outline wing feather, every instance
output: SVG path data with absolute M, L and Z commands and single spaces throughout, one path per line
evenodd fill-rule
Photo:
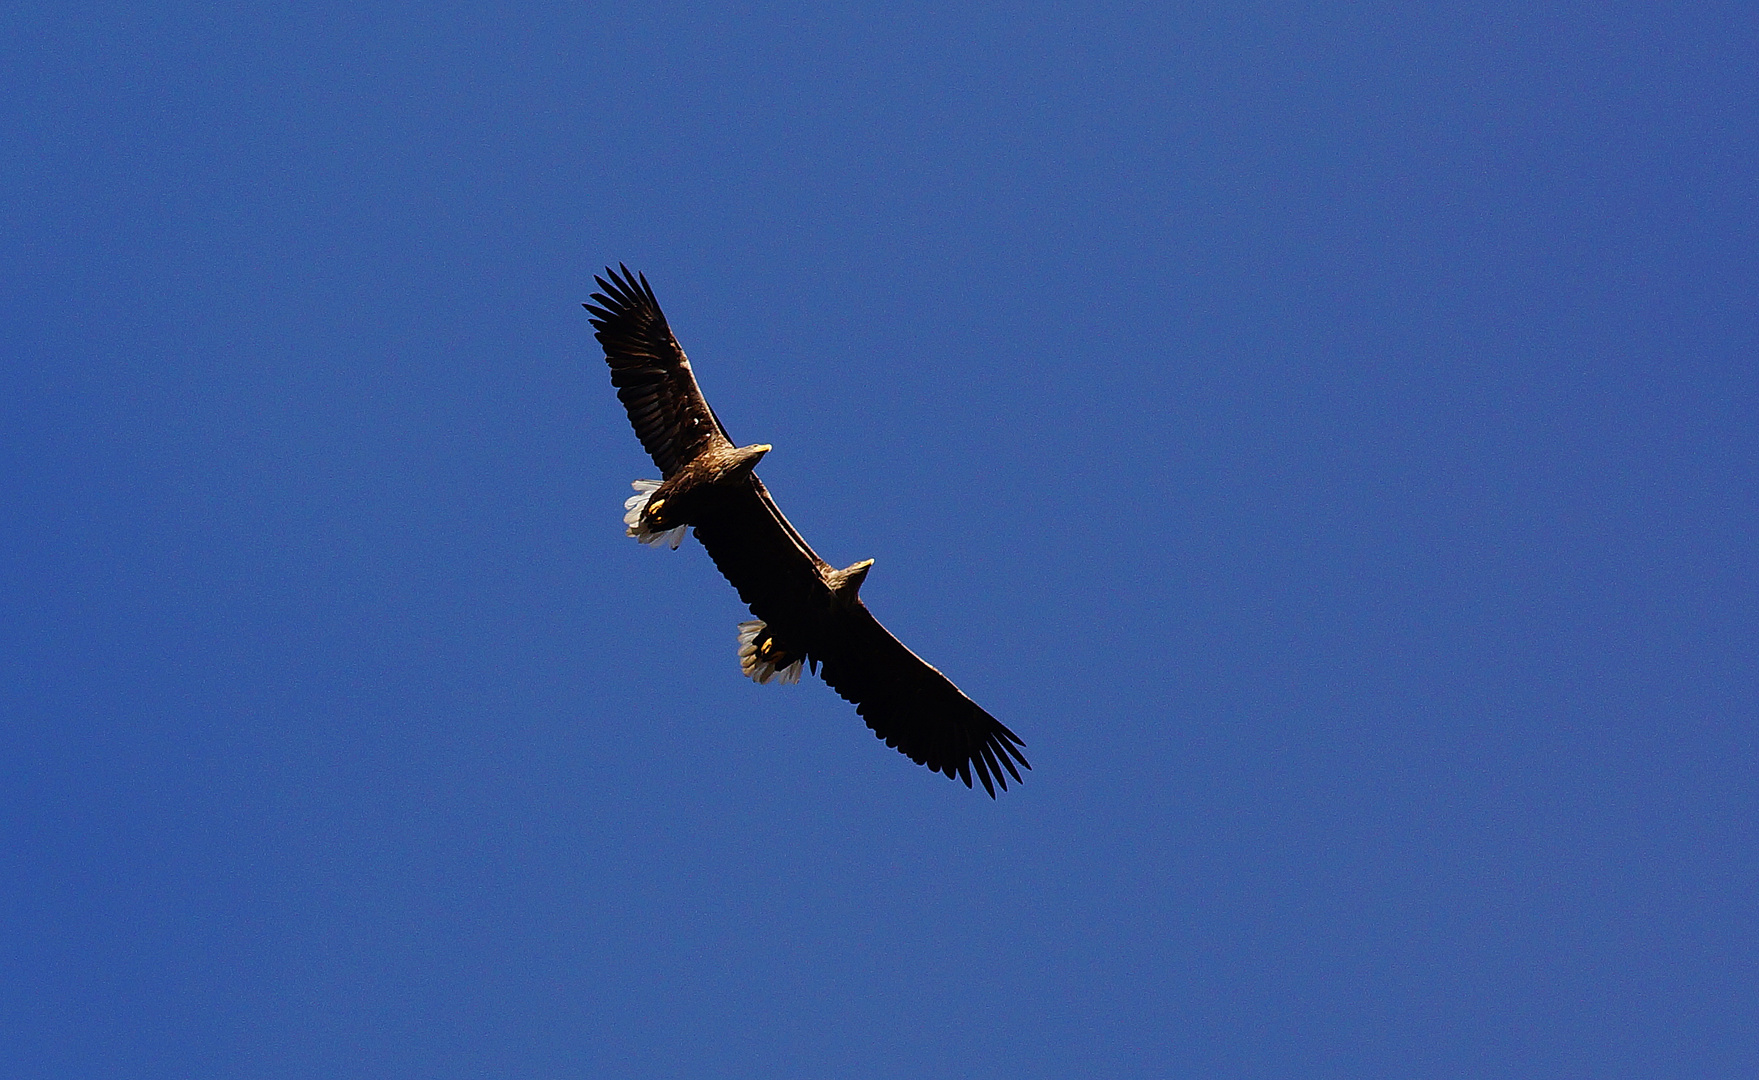
M 592 294 L 596 304 L 585 304 L 610 367 L 613 384 L 625 406 L 637 436 L 667 479 L 715 437 L 728 438 L 703 396 L 686 357 L 677 342 L 644 275 L 635 274 L 620 264 L 621 274 L 607 268 L 605 277 L 594 277 L 603 291 Z
M 823 576 L 829 569 L 782 514 L 758 478 L 752 474 L 747 483 L 716 491 L 698 513 L 694 534 L 754 615 L 771 626 L 772 632 L 793 650 L 806 652 L 814 635 L 813 612 L 824 610 L 830 598 Z
M 1029 769 L 1021 739 L 965 695 L 949 679 L 902 644 L 875 619 L 865 605 L 858 602 L 842 616 L 823 657 L 822 678 L 852 704 L 877 736 L 919 763 L 972 786 L 972 771 L 993 798 L 996 786 L 1007 787 L 1002 765 L 1017 783 L 1021 780 L 1014 763 Z
M 1019 738 L 889 633 L 858 600 L 846 607 L 831 603 L 831 571 L 787 520 L 756 476 L 748 474 L 746 482 L 713 486 L 693 512 L 696 536 L 751 610 L 790 651 L 804 654 L 838 695 L 853 703 L 874 734 L 918 763 L 973 787 L 973 774 L 991 796 L 1029 767 Z M 645 277 L 620 266 L 597 280 L 602 289 L 587 306 L 610 367 L 614 386 L 645 449 L 668 479 L 716 439 L 732 441 L 708 405 Z
M 831 613 L 824 573 L 830 570 L 785 518 L 757 477 L 726 491 L 703 511 L 695 528 L 696 537 L 756 617 L 765 621 L 779 640 L 815 661 L 825 682 L 853 704 L 875 735 L 916 762 L 973 787 L 973 774 L 990 794 L 1022 779 L 1016 765 L 1030 769 L 1019 738 L 889 633 L 858 600 L 851 608 Z

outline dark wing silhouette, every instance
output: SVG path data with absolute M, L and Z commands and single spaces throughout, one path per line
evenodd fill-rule
M 751 610 L 789 650 L 805 656 L 840 695 L 853 703 L 877 736 L 915 761 L 971 787 L 973 771 L 992 797 L 1008 776 L 1021 780 L 1015 764 L 1029 769 L 1019 739 L 884 629 L 859 600 L 841 609 L 832 603 L 827 578 L 833 573 L 780 512 L 757 476 L 749 474 L 745 482 L 705 490 L 694 514 L 696 536 Z M 646 279 L 620 264 L 620 273 L 608 270 L 587 308 L 612 371 L 612 379 L 639 438 L 667 479 L 717 438 L 731 440 L 708 405 Z
M 777 637 L 797 652 L 808 652 L 830 600 L 823 574 L 831 570 L 789 523 L 754 474 L 745 483 L 715 488 L 696 511 L 695 536 L 756 617 L 766 622 Z
M 686 357 L 676 341 L 644 275 L 636 275 L 620 264 L 621 274 L 607 270 L 610 279 L 594 277 L 604 292 L 592 294 L 598 306 L 585 304 L 611 369 L 613 382 L 639 439 L 667 479 L 717 435 L 726 439 L 726 433 L 704 399 Z
M 1029 769 L 1021 740 L 889 633 L 859 600 L 844 610 L 833 610 L 822 571 L 830 570 L 785 518 L 760 481 L 753 475 L 748 483 L 722 490 L 700 513 L 695 536 L 756 617 L 763 620 L 781 643 L 806 655 L 829 685 L 854 705 L 877 736 L 918 763 L 972 786 L 972 771 L 993 798 L 998 784 L 1005 791 L 1008 776 L 1021 780 L 1014 763 Z
M 956 773 L 970 788 L 973 770 L 993 799 L 997 783 L 1005 791 L 1008 775 L 1021 781 L 1014 762 L 1029 769 L 1021 739 L 960 691 L 949 679 L 900 643 L 859 600 L 847 611 L 839 613 L 820 655 L 823 679 L 844 698 L 856 704 L 858 712 L 877 736 L 920 764 L 953 778 Z

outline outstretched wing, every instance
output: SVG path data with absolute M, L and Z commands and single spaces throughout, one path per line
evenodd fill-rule
M 744 483 L 720 487 L 707 493 L 696 514 L 695 536 L 755 616 L 767 623 L 775 636 L 799 654 L 810 650 L 830 598 L 824 575 L 831 570 L 785 518 L 754 473 Z
M 752 475 L 748 483 L 721 490 L 699 516 L 695 536 L 750 609 L 791 652 L 803 653 L 817 665 L 825 682 L 853 704 L 877 736 L 918 763 L 972 786 L 973 772 L 993 798 L 997 785 L 1006 790 L 1008 776 L 1020 781 L 1017 765 L 1028 768 L 1021 740 L 889 633 L 859 601 L 846 610 L 832 612 L 824 572 L 831 571 L 780 512 L 759 479 Z
M 1019 738 L 959 690 L 950 680 L 898 641 L 859 601 L 840 615 L 829 639 L 816 654 L 821 661 L 823 679 L 857 710 L 877 736 L 918 763 L 972 785 L 972 771 L 993 798 L 997 784 L 1005 791 L 1008 777 L 1022 780 L 1014 764 L 1030 769 Z
M 1015 764 L 1028 769 L 1021 740 L 886 631 L 859 601 L 840 611 L 831 603 L 827 578 L 832 572 L 780 512 L 755 474 L 744 483 L 713 486 L 694 511 L 696 536 L 754 614 L 768 624 L 773 635 L 793 651 L 805 653 L 839 695 L 852 702 L 877 736 L 916 762 L 972 786 L 973 771 L 992 797 L 1008 776 L 1021 780 Z M 731 441 L 705 399 L 645 277 L 621 267 L 596 279 L 603 290 L 586 306 L 612 372 L 612 380 L 641 441 L 667 479 L 717 438 Z
M 595 304 L 585 304 L 609 364 L 613 381 L 638 437 L 666 478 L 695 457 L 714 437 L 728 437 L 702 395 L 685 354 L 676 341 L 644 275 L 635 274 L 620 264 L 621 275 L 607 268 L 606 277 L 594 277 L 604 291 L 592 295 Z

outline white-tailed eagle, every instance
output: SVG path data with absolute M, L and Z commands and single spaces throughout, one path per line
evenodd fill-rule
M 839 695 L 851 702 L 877 736 L 919 764 L 972 785 L 973 773 L 991 795 L 1028 766 L 1018 737 L 892 636 L 871 614 L 856 594 L 873 560 L 837 570 L 822 560 L 784 517 L 753 470 L 769 445 L 735 446 L 704 397 L 645 277 L 623 268 L 596 279 L 602 290 L 586 305 L 611 370 L 611 378 L 638 437 L 663 474 L 662 481 L 635 480 L 624 518 L 628 534 L 645 544 L 667 543 L 675 550 L 689 527 L 756 618 L 739 625 L 739 654 L 742 672 L 759 682 L 798 682 L 803 665 L 810 665 Z

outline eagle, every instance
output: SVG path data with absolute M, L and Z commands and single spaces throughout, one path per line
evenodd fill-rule
M 587 309 L 611 371 L 611 379 L 637 436 L 663 475 L 661 480 L 634 480 L 635 495 L 625 502 L 625 533 L 646 545 L 677 548 L 690 528 L 755 618 L 738 626 L 738 652 L 742 673 L 760 683 L 797 683 L 806 665 L 851 704 L 878 738 L 928 769 L 973 786 L 973 774 L 991 797 L 1029 766 L 1019 738 L 883 628 L 857 595 L 873 559 L 837 570 L 820 558 L 778 508 L 753 468 L 773 448 L 767 444 L 736 446 L 709 405 L 644 275 L 619 264 L 620 272 L 607 268 Z

